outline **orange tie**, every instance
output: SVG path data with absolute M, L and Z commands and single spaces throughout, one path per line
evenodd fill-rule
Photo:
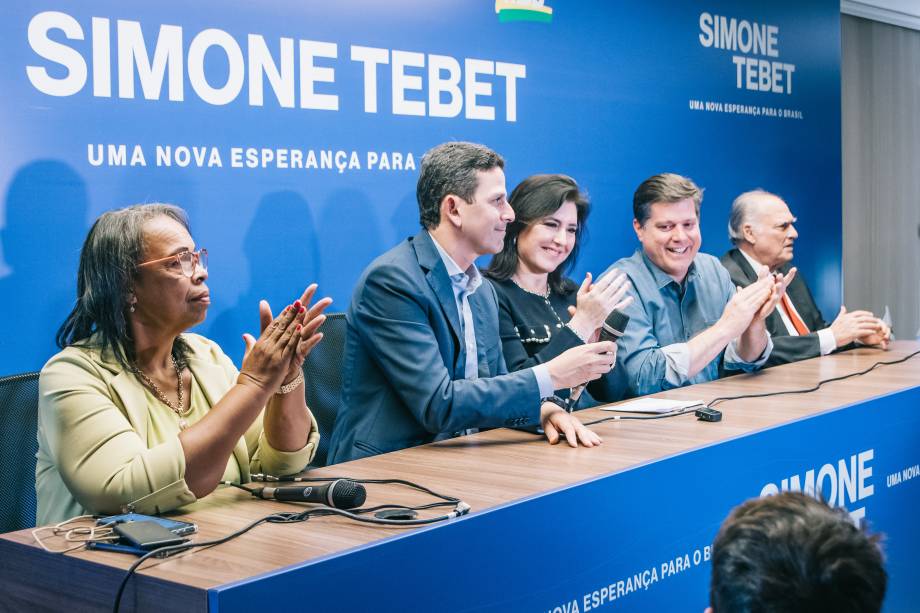
M 784 293 L 781 299 L 785 310 L 797 333 L 801 336 L 807 335 L 810 332 L 808 328 L 793 308 L 791 302 L 786 294 Z

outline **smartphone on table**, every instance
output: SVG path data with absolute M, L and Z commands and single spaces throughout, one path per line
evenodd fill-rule
M 169 544 L 178 544 L 186 540 L 183 536 L 197 532 L 197 526 L 193 523 L 162 517 L 152 516 L 134 513 L 127 513 L 99 518 L 96 522 L 98 526 L 111 526 L 119 536 L 119 540 L 114 542 L 100 541 L 92 541 L 87 544 L 87 549 L 124 553 L 140 556 L 147 554 L 151 549 Z M 140 525 L 127 526 L 127 524 L 136 524 L 142 521 Z
M 97 520 L 97 525 L 102 526 L 112 526 L 116 524 L 137 521 L 152 521 L 157 523 L 176 534 L 182 536 L 188 535 L 197 532 L 197 525 L 193 523 L 162 517 L 132 513 L 122 514 L 104 517 Z

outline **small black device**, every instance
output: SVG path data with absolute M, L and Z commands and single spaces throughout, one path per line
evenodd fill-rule
M 722 421 L 722 412 L 708 407 L 702 407 L 695 410 L 695 415 L 700 421 L 715 422 Z
M 153 521 L 145 520 L 114 524 L 114 532 L 119 535 L 124 542 L 134 547 L 149 550 L 167 546 L 180 544 L 185 542 L 189 539 L 177 535 L 158 523 Z

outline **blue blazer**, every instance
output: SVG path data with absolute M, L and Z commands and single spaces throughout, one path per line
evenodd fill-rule
M 366 270 L 356 287 L 347 315 L 348 327 L 343 368 L 343 393 L 329 449 L 329 464 L 337 463 L 431 442 L 440 434 L 449 434 L 469 428 L 519 426 L 538 424 L 540 396 L 537 380 L 531 369 L 508 374 L 502 353 L 498 325 L 497 296 L 488 280 L 469 298 L 477 342 L 479 379 L 464 380 L 465 350 L 457 305 L 445 265 L 427 231 L 422 231 L 376 259 Z

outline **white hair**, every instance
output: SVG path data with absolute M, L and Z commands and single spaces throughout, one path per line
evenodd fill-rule
M 759 188 L 745 192 L 736 197 L 732 204 L 728 224 L 728 234 L 730 239 L 733 244 L 737 245 L 744 242 L 743 228 L 745 224 L 749 222 L 756 204 L 762 201 L 764 196 L 773 197 L 782 200 L 778 195 Z

